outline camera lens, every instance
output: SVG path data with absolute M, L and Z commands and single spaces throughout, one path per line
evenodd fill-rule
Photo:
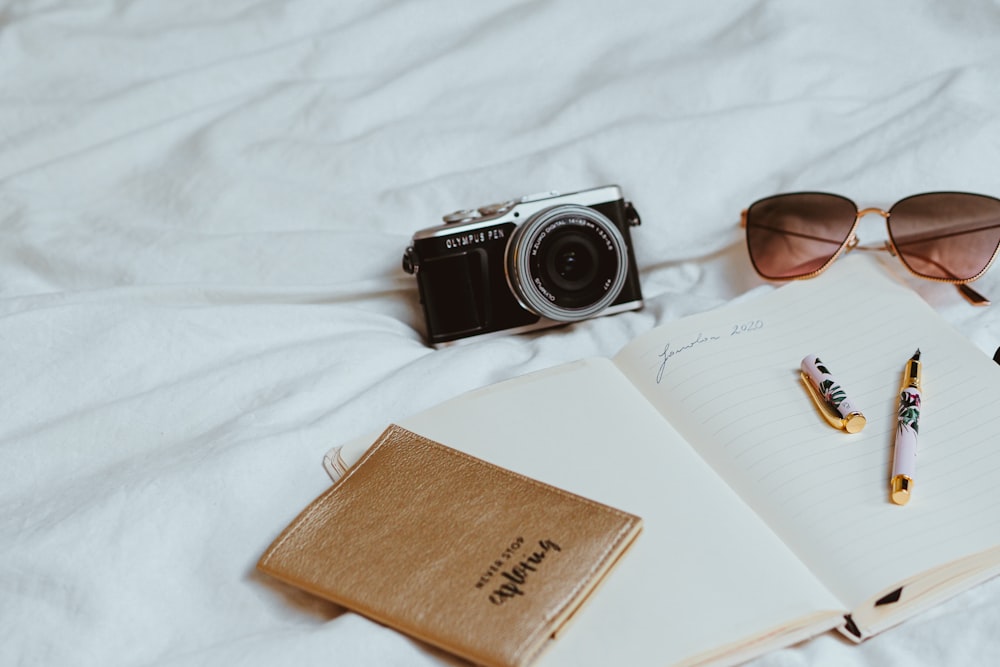
M 585 237 L 576 234 L 572 235 L 566 234 L 554 243 L 544 262 L 546 271 L 553 282 L 562 289 L 569 291 L 579 290 L 591 283 L 599 267 L 597 253 L 593 245 Z
M 618 228 L 604 215 L 592 208 L 575 205 L 565 205 L 543 210 L 515 230 L 507 249 L 506 264 L 508 282 L 515 296 L 523 307 L 541 316 L 558 321 L 575 321 L 594 316 L 615 301 L 624 285 L 628 268 L 628 259 L 624 238 Z

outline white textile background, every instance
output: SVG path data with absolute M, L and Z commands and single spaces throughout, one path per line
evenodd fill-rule
M 738 226 L 739 211 L 756 198 L 787 190 L 816 189 L 843 193 L 864 206 L 886 206 L 907 194 L 947 188 L 1000 195 L 1000 5 L 994 0 L 803 3 L 736 0 L 712 2 L 466 2 L 6 0 L 0 6 L 0 665 L 437 665 L 448 658 L 383 627 L 257 577 L 253 563 L 278 531 L 329 483 L 319 463 L 328 448 L 475 387 L 584 356 L 609 354 L 654 325 L 771 287 L 754 276 Z M 633 234 L 646 308 L 533 335 L 493 337 L 434 352 L 426 346 L 414 281 L 399 265 L 410 236 L 450 211 L 544 190 L 568 191 L 617 182 L 644 218 Z M 829 634 L 758 659 L 757 665 L 987 664 L 1000 658 L 1000 581 L 992 581 L 857 647 Z M 1000 306 L 973 310 L 950 287 L 905 278 L 988 356 L 1000 342 Z M 865 218 L 859 235 L 865 243 L 885 238 L 881 220 Z M 994 268 L 976 287 L 1000 300 L 1000 270 Z M 904 274 L 898 261 L 887 257 L 886 270 Z

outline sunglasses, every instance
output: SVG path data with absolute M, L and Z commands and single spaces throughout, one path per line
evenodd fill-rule
M 751 262 L 759 275 L 768 280 L 809 279 L 820 274 L 846 250 L 886 250 L 898 257 L 912 274 L 925 279 L 951 283 L 974 305 L 988 305 L 990 301 L 966 285 L 982 276 L 994 261 L 1000 248 L 1000 199 L 984 195 L 956 192 L 936 192 L 914 195 L 900 200 L 887 211 L 877 208 L 859 209 L 853 201 L 839 195 L 816 192 L 799 192 L 772 196 L 756 201 L 742 215 Z M 880 214 L 886 221 L 889 238 L 882 247 L 860 246 L 855 231 L 861 218 L 869 214 Z

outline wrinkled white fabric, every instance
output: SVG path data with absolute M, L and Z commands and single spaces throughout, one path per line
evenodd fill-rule
M 1000 141 L 1000 6 L 987 0 L 799 3 L 735 0 L 712 2 L 320 2 L 5 1 L 0 11 L 0 665 L 439 665 L 448 658 L 390 630 L 257 576 L 254 561 L 279 530 L 328 484 L 321 457 L 332 446 L 475 387 L 584 356 L 610 354 L 653 325 L 773 287 L 755 277 L 737 225 L 740 211 L 754 199 L 781 191 L 815 189 L 843 193 L 864 206 L 886 206 L 908 194 L 943 188 L 1000 194 L 996 162 Z M 425 345 L 414 280 L 399 265 L 410 236 L 450 211 L 544 190 L 574 190 L 617 182 L 643 215 L 633 237 L 647 306 L 642 310 L 530 335 L 494 337 L 434 352 Z M 858 647 L 830 635 L 759 658 L 758 665 L 985 664 L 1000 658 L 1000 581 L 991 581 Z M 1000 342 L 1000 307 L 973 310 L 949 286 L 906 279 L 989 357 Z M 864 219 L 859 233 L 865 243 L 885 237 L 879 219 Z M 1000 300 L 1000 271 L 995 268 L 976 287 Z M 886 270 L 906 275 L 898 260 L 886 257 Z

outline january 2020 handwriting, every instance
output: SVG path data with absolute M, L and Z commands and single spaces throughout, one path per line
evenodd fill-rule
M 746 335 L 758 331 L 764 327 L 764 321 L 759 319 L 734 324 L 727 328 L 728 335 L 724 336 L 699 332 L 693 339 L 678 347 L 673 347 L 672 341 L 668 341 L 658 356 L 661 360 L 656 376 L 656 384 L 660 383 L 667 369 L 668 363 L 677 356 L 697 347 L 712 343 L 728 337 Z

